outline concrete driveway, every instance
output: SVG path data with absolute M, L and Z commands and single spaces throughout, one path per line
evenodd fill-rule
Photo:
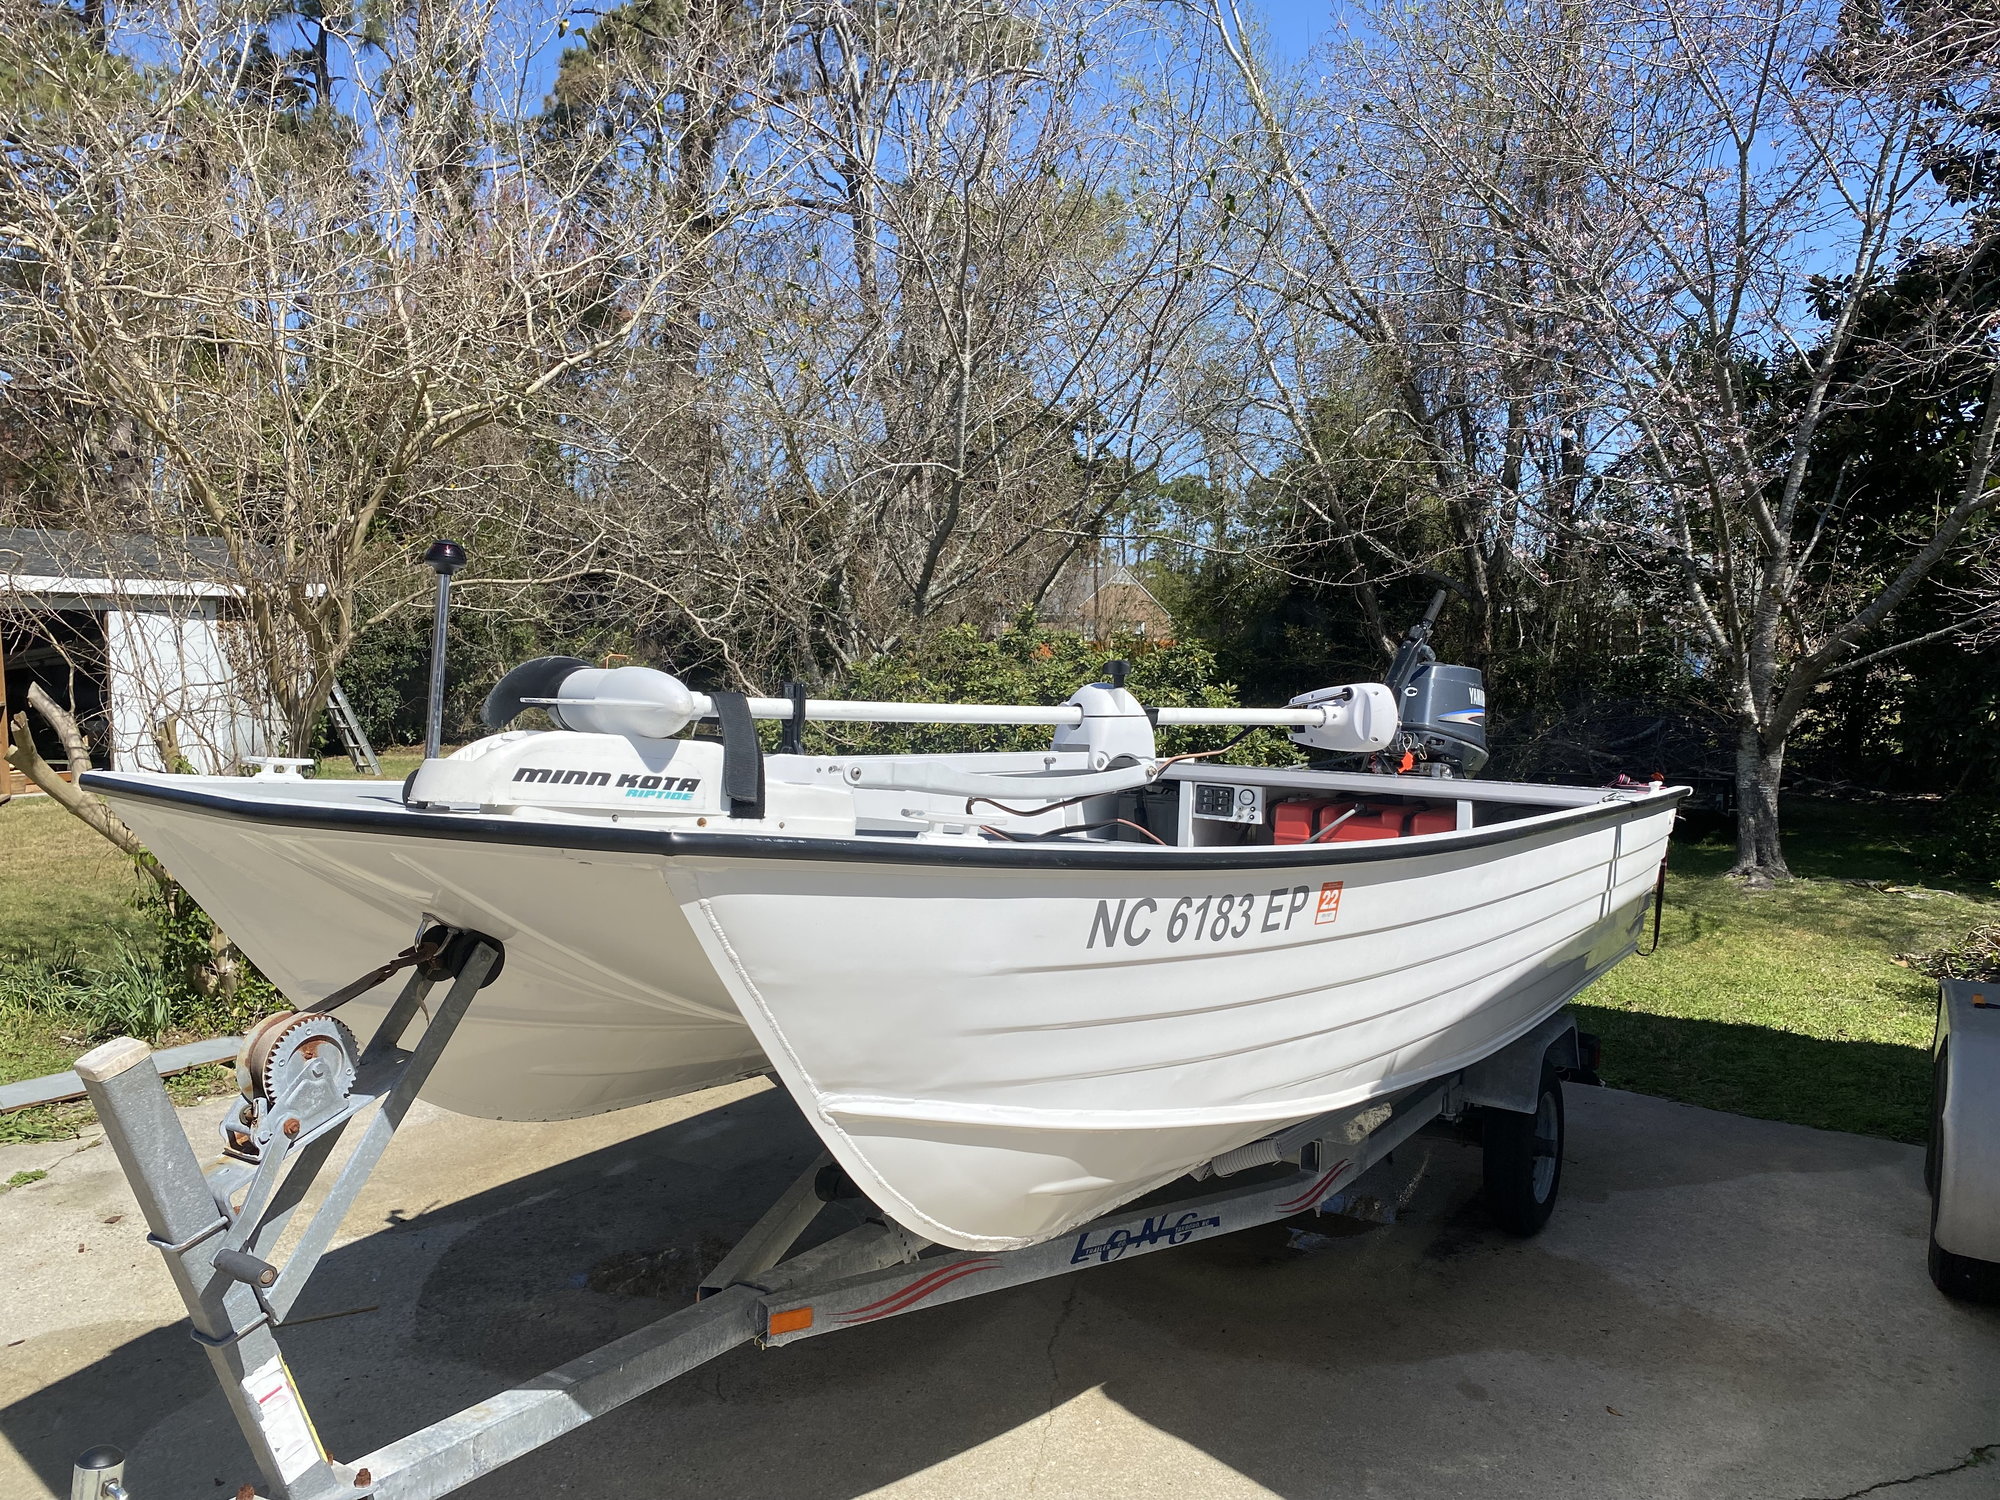
M 1524 1244 L 1494 1232 L 1477 1206 L 1477 1153 L 1443 1141 L 1398 1153 L 1422 1183 L 1399 1222 L 1385 1227 L 1321 1221 L 1315 1234 L 1273 1226 L 766 1352 L 746 1347 L 482 1481 L 464 1494 L 494 1500 L 558 1495 L 845 1500 L 848 1496 L 985 1497 L 1588 1497 L 1947 1500 L 2000 1495 L 2000 1313 L 1951 1305 L 1928 1285 L 1919 1150 L 1725 1115 L 1611 1091 L 1572 1087 L 1564 1201 L 1544 1235 Z M 784 1095 L 754 1083 L 597 1119 L 556 1125 L 496 1124 L 423 1110 L 395 1147 L 301 1305 L 287 1351 L 330 1452 L 351 1457 L 650 1320 L 811 1156 L 815 1145 Z M 69 1459 L 95 1441 L 125 1446 L 135 1500 L 226 1495 L 255 1474 L 110 1156 L 89 1142 L 0 1149 L 0 1175 L 46 1168 L 48 1177 L 0 1198 L 0 1496 L 67 1494 Z M 183 1113 L 205 1144 L 219 1102 Z

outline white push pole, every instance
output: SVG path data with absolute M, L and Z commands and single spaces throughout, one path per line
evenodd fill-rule
M 803 714 L 809 720 L 855 722 L 921 722 L 1000 725 L 1075 725 L 1081 722 L 1083 710 L 1072 705 L 1032 706 L 968 704 L 931 704 L 887 701 L 806 699 Z M 751 697 L 747 703 L 754 718 L 791 719 L 795 707 L 789 699 Z M 714 711 L 706 695 L 697 694 L 694 701 L 703 715 Z
M 1073 705 L 1048 706 L 919 703 L 886 701 L 807 699 L 804 704 L 804 717 L 816 721 L 1075 726 L 1083 721 L 1083 709 Z M 1275 708 L 1158 708 L 1151 713 L 1158 726 L 1323 727 L 1329 718 L 1327 705 Z M 755 718 L 785 720 L 793 718 L 796 706 L 787 698 L 748 698 L 748 709 Z M 713 705 L 706 695 L 694 694 L 696 716 L 712 716 Z

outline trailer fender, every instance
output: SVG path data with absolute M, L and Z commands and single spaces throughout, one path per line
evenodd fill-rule
M 2000 1094 L 1990 1083 L 2000 1076 L 2000 983 L 1942 980 L 1934 1050 L 1943 1097 L 1936 1116 L 1927 1174 L 1937 1210 L 1932 1235 L 1938 1247 L 1955 1256 L 1986 1262 L 2000 1261 Z
M 1510 1044 L 1466 1069 L 1452 1091 L 1451 1104 L 1454 1112 L 1465 1107 L 1480 1106 L 1527 1114 L 1537 1108 L 1545 1059 L 1561 1070 L 1581 1066 L 1574 1015 L 1564 1008 Z

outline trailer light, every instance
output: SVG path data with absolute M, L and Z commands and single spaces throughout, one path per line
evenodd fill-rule
M 811 1305 L 771 1313 L 768 1320 L 767 1334 L 774 1336 L 803 1331 L 812 1327 L 814 1315 Z

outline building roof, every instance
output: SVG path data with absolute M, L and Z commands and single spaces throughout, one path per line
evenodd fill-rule
M 235 571 L 225 542 L 221 538 L 193 536 L 166 539 L 136 534 L 96 535 L 82 532 L 21 527 L 0 527 L 0 588 L 18 593 L 84 596 L 141 595 L 212 596 L 236 592 L 229 580 Z
M 1129 567 L 1113 560 L 1086 557 L 1072 564 L 1049 592 L 1043 604 L 1044 615 L 1053 622 L 1099 629 L 1172 629 L 1172 616 Z

